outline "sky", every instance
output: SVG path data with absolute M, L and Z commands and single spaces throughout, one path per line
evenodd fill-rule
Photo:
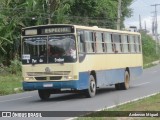
M 147 31 L 148 29 L 151 33 L 152 28 L 152 22 L 154 14 L 153 12 L 155 11 L 155 7 L 154 7 L 150 5 L 156 4 L 160 4 L 160 0 L 134 0 L 131 6 L 129 7 L 133 9 L 133 12 L 132 17 L 128 18 L 126 18 L 125 23 L 125 27 L 128 28 L 130 27 L 128 26 L 137 26 L 138 29 L 139 27 L 139 15 L 141 15 L 141 21 L 142 27 L 144 30 L 145 26 L 145 20 L 146 22 Z M 157 21 L 159 25 L 158 33 L 160 33 L 160 5 L 158 5 L 157 8 Z

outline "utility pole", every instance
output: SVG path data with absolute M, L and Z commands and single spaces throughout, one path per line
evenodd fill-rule
M 158 37 L 158 33 L 157 29 L 158 31 L 157 27 L 158 29 L 157 18 L 157 6 L 159 6 L 160 4 L 153 4 L 155 5 L 150 5 L 154 7 L 155 7 L 155 20 L 154 29 L 155 33 L 156 47 L 156 54 L 158 54 L 158 45 L 157 45 L 159 42 Z
M 141 15 L 139 15 L 139 29 L 140 33 L 142 29 L 141 19 Z
M 152 19 L 152 34 L 154 37 L 155 33 L 155 14 Z
M 117 30 L 120 30 L 121 20 L 121 4 L 122 0 L 118 0 L 118 12 L 117 25 Z
M 146 34 L 147 32 L 146 20 L 144 23 L 145 29 Z

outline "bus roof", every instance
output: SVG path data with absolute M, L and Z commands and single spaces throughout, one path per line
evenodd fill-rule
M 77 29 L 93 30 L 96 30 L 103 31 L 116 33 L 129 34 L 139 34 L 140 36 L 140 33 L 138 32 L 134 32 L 123 30 L 119 30 L 104 28 L 100 28 L 97 26 L 88 26 L 80 25 L 66 24 L 47 24 L 45 25 L 31 26 L 23 28 L 21 29 L 23 30 L 28 29 L 41 27 L 56 26 L 73 26 Z

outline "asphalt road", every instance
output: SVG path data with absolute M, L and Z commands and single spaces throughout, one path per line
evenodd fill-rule
M 133 81 L 131 81 L 131 86 L 129 90 L 121 90 L 119 91 L 114 89 L 114 87 L 109 87 L 101 89 L 99 89 L 95 97 L 93 98 L 85 98 L 84 96 L 77 94 L 53 94 L 48 101 L 41 101 L 38 95 L 37 91 L 25 92 L 23 93 L 4 96 L 0 96 L 0 111 L 94 111 L 98 110 L 115 105 L 136 99 L 149 95 L 160 92 L 160 65 L 158 65 L 151 68 L 147 69 L 144 70 L 142 75 L 138 78 L 137 78 Z M 60 118 L 55 117 L 54 119 L 65 119 L 66 117 L 65 118 L 61 116 Z M 53 118 L 41 118 L 44 119 L 51 119 L 53 120 Z M 13 119 L 17 120 L 17 117 Z

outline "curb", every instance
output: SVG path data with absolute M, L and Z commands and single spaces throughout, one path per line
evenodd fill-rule
M 160 60 L 156 61 L 154 61 L 150 63 L 143 65 L 145 66 L 154 65 L 158 65 L 160 62 Z

